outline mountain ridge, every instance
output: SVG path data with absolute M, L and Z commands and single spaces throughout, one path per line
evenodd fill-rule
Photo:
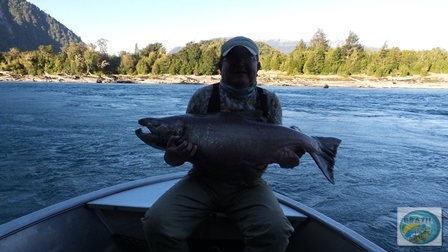
M 26 51 L 37 50 L 40 45 L 52 45 L 54 52 L 59 52 L 63 46 L 73 43 L 83 43 L 80 37 L 73 32 L 61 23 L 46 13 L 41 10 L 36 6 L 24 0 L 0 0 L 0 51 L 8 51 L 12 48 L 17 48 L 21 51 Z
M 35 5 L 24 0 L 0 0 L 0 52 L 4 52 L 8 51 L 12 48 L 17 48 L 21 51 L 29 51 L 38 50 L 40 45 L 51 45 L 56 53 L 60 52 L 62 47 L 71 43 L 84 43 L 81 38 L 64 25 L 54 18 L 40 9 Z M 260 40 L 273 48 L 285 54 L 291 53 L 299 42 L 295 40 L 275 39 Z M 172 55 L 180 50 L 185 46 L 178 46 L 169 51 Z

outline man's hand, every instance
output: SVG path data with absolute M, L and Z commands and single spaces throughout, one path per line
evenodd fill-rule
M 170 165 L 173 166 L 179 166 L 185 163 L 187 160 L 195 155 L 197 150 L 197 145 L 194 144 L 184 140 L 180 142 L 178 142 L 180 138 L 179 136 L 171 136 L 167 143 L 166 150 L 164 156 L 165 162 Z
M 284 148 L 278 151 L 278 162 L 280 166 L 280 167 L 285 168 L 294 168 L 294 167 L 299 165 L 300 163 L 300 157 L 303 155 L 304 151 L 299 157 L 294 151 L 287 147 Z

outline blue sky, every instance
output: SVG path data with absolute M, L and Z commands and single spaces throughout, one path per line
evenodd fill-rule
M 273 1 L 259 0 L 228 0 L 224 1 L 204 0 L 78 0 L 27 0 L 59 21 L 76 34 L 86 43 L 93 43 L 101 38 L 108 39 L 108 53 L 113 54 L 122 50 L 132 52 L 137 44 L 140 49 L 151 43 L 160 42 L 168 51 L 177 46 L 183 46 L 188 42 L 243 35 L 256 40 L 277 39 L 309 41 L 318 29 L 322 29 L 332 44 L 343 43 L 351 30 L 357 34 L 362 44 L 369 47 L 381 47 L 386 41 L 388 46 L 415 50 L 430 49 L 437 47 L 448 49 L 448 38 L 446 31 L 448 0 L 277 0 Z

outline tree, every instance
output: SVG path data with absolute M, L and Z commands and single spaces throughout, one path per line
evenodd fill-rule
M 399 68 L 402 55 L 401 50 L 397 47 L 392 47 L 387 53 L 383 63 L 385 67 L 385 73 L 388 77 L 390 75 L 392 76 L 399 75 Z
M 285 61 L 286 61 L 283 68 L 288 74 L 304 74 L 303 70 L 306 59 L 306 53 L 307 47 L 304 41 L 300 40 L 299 42 L 293 50 L 287 57 Z
M 347 59 L 355 52 L 355 49 L 357 51 L 358 55 L 361 55 L 364 51 L 364 47 L 360 44 L 358 36 L 353 32 L 351 31 L 350 30 L 349 35 L 345 41 L 345 43 L 342 47 L 342 52 L 344 57 Z
M 356 48 L 355 48 L 346 59 L 344 64 L 342 68 L 342 74 L 345 75 L 360 74 L 365 67 L 364 68 L 363 63 L 365 58 L 365 54 L 364 50 L 360 51 Z
M 318 51 L 316 50 L 322 50 L 326 51 L 330 49 L 329 41 L 326 39 L 326 35 L 323 31 L 322 29 L 318 29 L 316 33 L 315 33 L 310 41 L 308 50 L 309 49 L 310 50 Z
M 138 52 L 138 57 L 141 57 L 148 56 L 152 53 L 155 53 L 156 56 L 159 56 L 163 54 L 166 54 L 166 50 L 165 49 L 162 45 L 161 43 L 154 43 L 152 44 L 148 44 L 145 48 L 141 49 L 137 49 L 136 47 L 136 52 Z
M 62 70 L 68 73 L 73 74 L 79 74 L 85 71 L 86 69 L 85 64 L 83 58 L 84 51 L 86 50 L 85 45 L 82 43 L 71 43 L 67 46 L 63 46 L 61 54 L 65 54 L 65 59 Z
M 38 47 L 37 56 L 36 54 L 37 60 L 37 68 L 36 70 L 37 74 L 43 74 L 44 72 L 55 73 L 55 55 L 54 50 L 52 45 L 45 46 L 42 45 Z
M 21 54 L 21 61 L 24 66 L 25 69 L 24 74 L 29 74 L 34 75 L 38 74 L 37 67 L 37 55 L 35 51 L 28 51 Z
M 283 62 L 285 62 L 286 56 L 286 55 L 279 51 L 274 51 L 271 56 L 271 62 L 270 60 L 271 66 L 270 70 L 280 70 L 281 67 Z
M 154 63 L 151 73 L 155 75 L 167 74 L 169 71 L 170 56 L 166 55 L 163 55 L 163 56 L 157 59 Z
M 180 73 L 181 65 L 181 60 L 177 57 L 174 55 L 173 55 L 170 61 L 169 69 L 168 70 L 169 74 L 174 75 L 178 74 Z
M 150 60 L 149 57 L 145 56 L 144 56 L 137 62 L 136 67 L 137 74 L 143 75 L 141 74 L 147 74 L 149 73 L 151 69 L 150 68 L 150 63 L 149 65 Z
M 218 69 L 217 65 L 219 61 L 219 58 L 216 52 L 215 48 L 206 48 L 204 52 L 201 55 L 200 61 L 199 63 L 198 74 L 201 75 L 213 75 L 218 73 Z
M 95 49 L 96 48 L 94 44 L 89 44 L 83 54 L 84 62 L 86 69 L 86 73 L 88 73 L 95 72 L 97 68 L 95 62 L 97 61 L 97 57 L 98 57 L 96 52 Z
M 0 70 L 2 70 L 6 68 L 6 56 L 5 58 L 6 53 L 2 52 L 0 52 Z
M 322 74 L 338 74 L 340 71 L 341 66 L 342 66 L 344 61 L 343 58 L 342 48 L 338 46 L 338 47 L 329 50 L 325 58 L 325 62 L 324 67 L 322 70 Z
M 433 48 L 432 50 L 426 51 L 424 53 L 424 60 L 428 62 L 428 66 L 429 64 L 430 66 L 429 72 L 430 71 L 434 73 L 442 73 L 447 70 L 448 70 L 448 54 L 446 50 L 439 48 Z
M 183 48 L 178 52 L 173 55 L 174 61 L 171 62 L 175 64 L 172 69 L 170 66 L 170 74 L 172 70 L 177 72 L 177 74 L 185 75 L 192 74 L 194 73 L 195 69 L 195 68 L 199 66 L 197 63 L 201 57 L 201 49 L 199 44 L 192 42 L 188 42 L 184 48 Z
M 369 59 L 367 69 L 367 73 L 368 75 L 372 75 L 378 77 L 382 77 L 387 75 L 390 71 L 389 66 L 386 65 L 386 60 L 389 49 L 388 48 L 387 42 L 385 42 L 378 52 L 371 52 L 369 55 Z
M 39 75 L 45 73 L 59 73 L 80 74 L 84 73 L 125 74 L 129 75 L 137 73 L 142 74 L 181 74 L 210 75 L 219 73 L 217 64 L 220 58 L 219 49 L 226 39 L 214 39 L 197 43 L 191 42 L 175 54 L 166 54 L 165 50 L 160 43 L 150 44 L 142 49 L 138 49 L 137 44 L 133 54 L 122 51 L 119 56 L 105 54 L 105 44 L 108 40 L 100 39 L 98 44 L 71 43 L 63 47 L 60 53 L 55 54 L 53 46 L 39 46 L 38 50 L 21 52 L 18 48 L 13 48 L 6 52 L 0 53 L 0 70 L 23 74 Z M 259 59 L 262 64 L 263 69 L 285 71 L 288 75 L 307 74 L 317 75 L 324 74 L 338 74 L 346 76 L 353 74 L 366 74 L 370 76 L 398 76 L 418 75 L 425 76 L 431 73 L 448 73 L 448 52 L 444 49 L 438 48 L 420 51 L 407 50 L 403 51 L 396 47 L 389 49 L 386 41 L 378 51 L 365 50 L 360 44 L 358 37 L 351 31 L 344 44 L 335 48 L 331 48 L 322 30 L 318 30 L 310 42 L 310 47 L 301 39 L 290 55 L 285 55 L 267 44 L 262 42 L 256 42 L 259 48 Z
M 133 74 L 135 71 L 136 66 L 135 65 L 135 61 L 134 56 L 126 52 L 121 52 L 120 55 L 120 61 L 119 68 L 118 70 L 120 74 Z
M 150 44 L 145 47 L 145 48 L 137 50 L 137 48 L 135 50 L 139 52 L 136 55 L 136 59 L 137 63 L 136 67 L 137 73 L 142 74 L 146 74 L 152 72 L 152 69 L 153 65 L 156 61 L 156 60 L 164 55 L 166 55 L 166 51 L 164 47 L 163 47 L 161 43 L 153 43 L 155 44 Z
M 262 68 L 262 69 L 267 70 L 279 70 L 282 64 L 285 60 L 286 59 L 286 55 L 276 49 L 265 43 L 261 42 L 257 43 L 257 44 L 259 48 L 259 61 L 261 62 Z
M 108 40 L 103 38 L 101 38 L 97 40 L 96 43 L 95 43 L 98 48 L 100 54 L 107 54 L 107 48 Z
M 328 50 L 330 49 L 329 42 L 326 38 L 326 36 L 320 28 L 314 35 L 310 42 L 310 44 L 308 48 L 307 57 L 304 68 L 306 73 L 311 74 L 317 75 L 322 73 L 324 69 L 325 61 L 325 56 Z

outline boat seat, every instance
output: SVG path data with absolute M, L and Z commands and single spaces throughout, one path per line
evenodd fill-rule
M 175 184 L 178 180 L 170 180 L 154 184 L 146 185 L 122 191 L 87 202 L 87 207 L 95 211 L 104 224 L 116 238 L 118 244 L 123 247 L 129 248 L 133 244 L 139 244 L 139 246 L 146 246 L 146 241 L 142 232 L 140 219 L 144 214 L 160 196 L 169 188 Z M 243 251 L 244 247 L 242 234 L 234 223 L 223 213 L 217 212 L 213 212 L 203 223 L 198 226 L 188 239 L 189 247 L 191 251 L 209 251 L 210 248 L 217 247 L 224 251 Z M 306 220 L 307 216 L 286 205 L 281 203 L 280 205 L 284 213 L 295 228 Z M 130 225 L 129 222 L 132 222 L 133 229 L 121 230 L 121 227 Z M 125 221 L 127 225 L 120 225 Z
M 179 180 L 171 180 L 155 184 L 148 185 L 131 189 L 107 196 L 88 202 L 87 201 L 87 206 L 92 209 L 113 210 L 125 211 L 142 212 L 146 212 L 159 197 L 161 195 Z M 308 217 L 290 207 L 280 203 L 280 205 L 284 213 L 290 221 L 304 221 Z M 216 213 L 217 216 L 226 216 L 222 213 Z

